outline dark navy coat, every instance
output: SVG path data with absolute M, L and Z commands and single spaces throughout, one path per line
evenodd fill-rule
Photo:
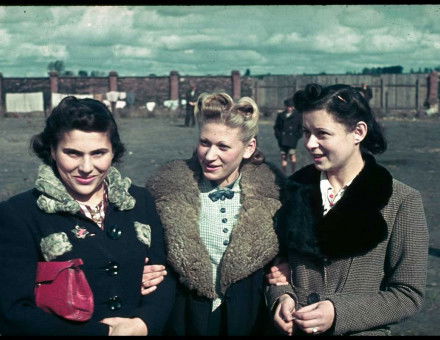
M 110 202 L 105 217 L 105 229 L 101 230 L 95 223 L 78 213 L 74 214 L 61 212 L 53 213 L 44 212 L 35 202 L 41 193 L 34 189 L 18 195 L 0 204 L 0 334 L 8 335 L 108 335 L 109 327 L 98 321 L 108 317 L 140 317 L 147 325 L 150 335 L 161 334 L 174 302 L 175 290 L 175 280 L 172 274 L 167 275 L 156 291 L 146 296 L 141 295 L 141 282 L 145 256 L 150 259 L 150 264 L 165 264 L 166 258 L 162 227 L 151 197 L 146 189 L 131 185 L 127 192 L 136 200 L 134 208 L 120 211 L 115 204 Z M 54 261 L 63 261 L 75 258 L 82 258 L 84 262 L 83 269 L 94 294 L 95 310 L 92 319 L 86 322 L 72 322 L 48 313 L 37 307 L 34 300 L 34 286 L 37 261 L 44 261 L 40 243 L 43 237 L 64 232 L 73 248 L 57 257 Z M 150 247 L 141 241 L 135 227 L 135 223 L 151 228 Z

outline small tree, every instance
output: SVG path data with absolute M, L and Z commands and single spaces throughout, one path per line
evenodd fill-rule
M 47 68 L 49 72 L 53 72 L 54 71 L 58 73 L 58 74 L 62 74 L 65 68 L 64 62 L 61 60 L 55 60 L 57 61 L 51 62 L 49 63 Z
M 93 77 L 101 77 L 106 75 L 105 72 L 101 71 L 94 70 L 90 72 L 90 76 Z
M 79 70 L 78 72 L 78 76 L 82 77 L 86 77 L 88 76 L 88 72 L 84 70 Z

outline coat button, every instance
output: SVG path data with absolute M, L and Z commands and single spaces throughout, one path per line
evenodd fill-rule
M 107 229 L 107 233 L 108 237 L 114 240 L 116 240 L 120 238 L 122 234 L 122 230 L 117 226 L 116 225 L 112 225 L 111 227 Z
M 113 261 L 109 261 L 107 265 L 104 269 L 105 272 L 111 276 L 115 276 L 118 275 L 119 268 L 119 264 L 117 262 Z
M 307 298 L 307 303 L 308 305 L 316 303 L 320 301 L 320 295 L 318 293 L 314 292 L 312 293 L 310 293 Z
M 229 241 L 228 240 L 224 240 L 223 243 L 223 245 L 227 246 L 229 243 Z
M 118 296 L 114 296 L 107 301 L 108 307 L 111 311 L 115 311 L 120 309 L 122 306 L 120 299 Z
M 226 209 L 225 208 L 221 208 L 220 211 L 221 213 L 225 213 L 226 211 Z
M 228 219 L 227 221 L 227 218 L 223 218 L 222 221 L 222 223 L 227 223 Z
M 225 233 L 227 233 L 229 231 L 228 228 L 224 228 L 223 231 Z

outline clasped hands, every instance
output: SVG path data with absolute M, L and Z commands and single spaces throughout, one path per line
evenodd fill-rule
M 332 326 L 334 319 L 334 307 L 332 302 L 328 300 L 321 301 L 301 308 L 297 310 L 295 308 L 295 303 L 292 297 L 288 294 L 284 294 L 279 298 L 278 303 L 275 309 L 274 318 L 275 325 L 282 331 L 289 336 L 293 335 L 296 329 L 298 329 L 308 334 L 316 334 L 325 332 Z
M 333 324 L 335 315 L 334 306 L 332 302 L 328 300 L 322 301 L 296 309 L 294 300 L 290 295 L 284 294 L 278 299 L 278 303 L 274 315 L 274 319 L 275 325 L 287 335 L 292 335 L 297 328 L 308 334 L 315 334 L 327 331 Z M 144 296 L 157 289 L 157 285 L 162 282 L 167 273 L 163 265 L 146 265 L 143 272 L 141 292 Z M 268 283 L 272 285 L 285 285 L 289 284 L 288 278 L 290 277 L 290 269 L 287 261 L 278 260 L 275 265 L 270 268 L 270 272 L 266 276 Z M 148 257 L 144 263 L 148 264 Z
M 294 334 L 295 330 L 299 329 L 308 334 L 317 334 L 327 331 L 333 324 L 335 312 L 333 303 L 328 300 L 318 302 L 301 308 L 296 310 L 295 302 L 290 295 L 284 294 L 278 299 L 278 303 L 275 309 L 274 318 L 274 322 L 277 327 L 286 334 L 290 336 Z M 266 276 L 268 283 L 272 285 L 285 285 L 289 284 L 288 279 L 290 276 L 290 269 L 287 261 L 278 260 L 278 263 L 270 268 L 270 272 Z

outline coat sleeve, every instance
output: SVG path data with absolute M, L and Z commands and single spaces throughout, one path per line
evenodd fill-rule
M 155 291 L 147 295 L 142 297 L 142 306 L 135 310 L 132 316 L 139 317 L 144 321 L 148 328 L 148 335 L 162 335 L 165 326 L 174 304 L 176 291 L 176 278 L 173 271 L 167 268 L 167 274 L 164 279 L 157 287 Z M 147 205 L 145 208 L 149 213 L 151 220 L 156 222 L 151 224 L 151 245 L 148 254 L 149 260 L 149 264 L 161 264 L 167 266 L 166 261 L 166 247 L 164 239 L 164 232 L 157 212 L 151 198 L 147 200 Z
M 286 284 L 288 285 L 282 285 L 278 286 L 274 285 L 267 285 L 265 289 L 265 299 L 266 305 L 269 311 L 272 313 L 274 312 L 274 309 L 277 304 L 278 300 L 281 296 L 285 294 L 289 294 L 293 299 L 295 302 L 295 304 L 297 304 L 297 300 L 292 288 L 291 284 Z
M 283 122 L 282 121 L 281 114 L 278 114 L 274 125 L 274 133 L 278 143 L 280 146 L 280 140 L 281 136 L 282 126 Z
M 34 285 L 36 273 L 36 266 L 39 259 L 39 247 L 36 235 L 32 231 L 35 227 L 25 211 L 30 207 L 14 205 L 4 201 L 0 206 L 0 315 L 0 334 L 6 335 L 108 335 L 108 326 L 97 322 L 76 323 L 65 320 L 42 310 L 35 305 L 34 290 Z
M 334 334 L 344 334 L 348 332 L 360 331 L 398 322 L 415 314 L 422 306 L 426 282 L 428 253 L 428 231 L 421 197 L 419 191 L 411 190 L 403 199 L 398 207 L 396 218 L 392 227 L 385 261 L 383 286 L 379 291 L 366 294 L 344 294 L 330 299 L 334 304 L 336 313 Z

